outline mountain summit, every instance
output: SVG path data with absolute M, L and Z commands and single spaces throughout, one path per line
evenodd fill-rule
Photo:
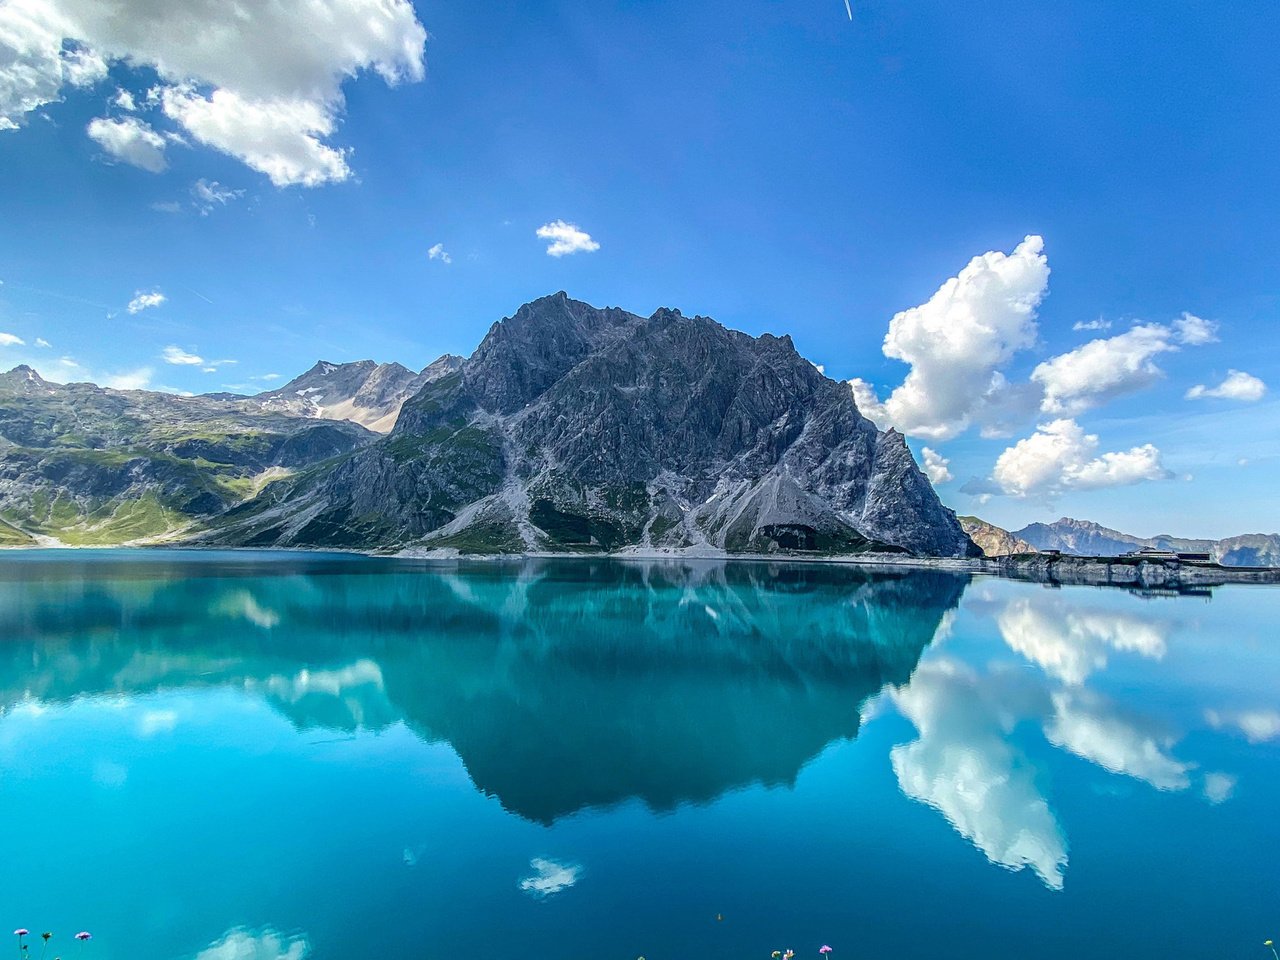
M 646 319 L 616 308 L 597 308 L 559 293 L 531 302 L 493 326 L 472 356 L 405 399 L 389 437 L 294 478 L 269 485 L 261 495 L 229 513 L 215 537 L 220 542 L 262 545 L 455 548 L 470 551 L 577 550 L 640 548 L 726 552 L 899 550 L 938 556 L 970 556 L 978 552 L 918 468 L 900 433 L 879 431 L 859 411 L 847 386 L 826 378 L 796 351 L 790 338 L 734 332 L 709 319 L 662 308 Z

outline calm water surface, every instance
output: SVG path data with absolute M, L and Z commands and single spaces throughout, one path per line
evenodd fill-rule
M 1148 598 L 1117 590 L 1045 587 L 926 571 L 887 574 L 813 565 L 539 562 L 445 566 L 322 556 L 115 551 L 0 555 L 0 812 L 7 869 L 0 873 L 0 923 L 58 932 L 49 956 L 76 957 L 69 933 L 93 931 L 85 957 L 226 960 L 423 957 L 667 960 L 759 957 L 790 947 L 804 960 L 827 942 L 839 958 L 1256 957 L 1280 926 L 1280 589 L 1228 587 L 1206 597 Z

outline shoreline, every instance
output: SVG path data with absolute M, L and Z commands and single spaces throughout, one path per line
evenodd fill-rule
M 619 562 L 729 562 L 826 564 L 900 570 L 936 570 L 1040 583 L 1052 586 L 1077 585 L 1175 591 L 1235 584 L 1280 585 L 1280 568 L 1234 567 L 1160 559 L 1058 555 L 1040 553 L 974 558 L 921 557 L 894 553 L 874 553 L 839 555 L 769 554 L 733 554 L 703 547 L 686 550 L 634 547 L 608 553 L 534 551 L 494 554 L 470 554 L 451 548 L 426 549 L 412 546 L 395 552 L 337 548 L 282 547 L 232 547 L 170 542 L 105 545 L 33 544 L 1 546 L 0 551 L 130 551 L 134 550 L 354 555 L 378 559 L 413 560 L 428 563 L 486 562 L 503 563 L 526 560 L 607 560 Z

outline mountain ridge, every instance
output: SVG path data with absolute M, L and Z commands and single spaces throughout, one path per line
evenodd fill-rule
M 1179 552 L 1211 553 L 1225 566 L 1280 566 L 1280 534 L 1244 534 L 1218 539 L 1177 537 L 1166 533 L 1147 538 L 1124 533 L 1091 521 L 1063 517 L 1051 523 L 1033 523 L 1011 533 L 1013 537 L 1022 539 L 1037 550 L 1056 550 L 1073 555 L 1114 556 L 1146 548 Z
M 897 432 L 879 432 L 859 411 L 847 387 L 828 379 L 796 352 L 790 337 L 749 335 L 663 307 L 646 319 L 618 308 L 596 308 L 560 292 L 531 302 L 492 326 L 469 360 L 407 399 L 388 437 L 325 468 L 273 487 L 229 513 L 211 541 L 251 545 L 425 548 L 488 552 L 612 550 L 650 547 L 676 550 L 856 552 L 879 549 L 955 557 L 978 553 L 949 510 L 943 507 Z

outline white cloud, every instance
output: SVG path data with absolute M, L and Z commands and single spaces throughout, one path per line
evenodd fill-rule
M 137 103 L 132 93 L 126 89 L 120 88 L 111 102 L 114 106 L 127 111 L 136 111 L 138 107 Z
M 1174 321 L 1173 326 L 1176 338 L 1183 344 L 1194 346 L 1198 346 L 1214 342 L 1218 339 L 1216 335 L 1217 325 L 1211 321 L 1203 319 L 1188 312 L 1184 312 L 1180 319 Z
M 288 937 L 270 929 L 254 933 L 240 927 L 229 931 L 220 939 L 196 954 L 195 960 L 305 960 L 310 951 L 307 941 L 300 937 Z
M 388 84 L 423 79 L 426 34 L 409 0 L 247 0 L 232 5 L 218 0 L 133 0 L 111 5 L 95 0 L 13 0 L 0 7 L 0 128 L 14 128 L 27 113 L 57 99 L 66 85 L 86 85 L 105 77 L 107 60 L 156 71 L 162 83 L 145 97 L 199 142 L 236 157 L 280 185 L 315 185 L 349 178 L 348 152 L 325 142 L 334 132 L 345 106 L 341 84 L 363 72 L 374 71 Z
M 924 463 L 924 471 L 931 482 L 936 485 L 951 481 L 953 477 L 949 469 L 949 459 L 945 458 L 935 451 L 928 447 L 923 447 L 922 452 Z
M 95 118 L 87 125 L 87 134 L 113 158 L 150 172 L 157 173 L 164 171 L 168 166 L 165 154 L 166 140 L 147 123 L 133 117 L 126 117 L 121 119 Z
M 1213 340 L 1213 324 L 1188 314 L 1170 324 L 1152 323 L 1138 325 L 1126 332 L 1113 337 L 1093 340 L 1075 349 L 1038 364 L 1030 378 L 1044 389 L 1041 411 L 1059 415 L 1074 415 L 1122 395 L 1147 387 L 1164 375 L 1154 360 L 1159 354 L 1177 351 L 1179 344 L 1197 346 Z
M 147 366 L 130 371 L 108 375 L 99 381 L 103 387 L 120 390 L 140 390 L 145 389 L 150 385 L 153 373 L 152 369 Z
M 966 665 L 938 659 L 920 664 L 907 687 L 889 690 L 897 709 L 918 728 L 918 740 L 891 749 L 891 764 L 904 794 L 936 809 L 991 862 L 1013 870 L 1031 868 L 1050 889 L 1062 889 L 1068 859 L 1065 836 L 1048 803 L 1038 789 L 1034 767 L 1005 739 L 1000 712 L 984 695 L 979 677 Z
M 179 719 L 178 712 L 171 710 L 146 710 L 139 720 L 138 733 L 141 738 L 150 738 L 162 733 L 172 732 L 177 726 Z
M 1264 381 L 1250 374 L 1232 369 L 1228 371 L 1228 375 L 1218 386 L 1210 388 L 1205 385 L 1197 385 L 1189 389 L 1185 395 L 1185 399 L 1216 398 L 1236 400 L 1246 402 L 1255 402 L 1262 399 L 1267 389 Z
M 159 306 L 166 302 L 167 298 L 160 291 L 143 292 L 138 290 L 128 304 L 127 309 L 130 314 L 136 314 L 146 309 Z
M 542 858 L 535 858 L 530 861 L 530 867 L 534 870 L 534 874 L 519 881 L 519 889 L 539 900 L 562 892 L 574 886 L 579 881 L 583 869 L 577 864 L 563 864 L 556 861 Z
M 600 249 L 600 244 L 575 224 L 568 223 L 563 220 L 557 220 L 540 226 L 535 233 L 538 238 L 552 241 L 546 251 L 549 256 L 557 257 L 582 252 L 593 252 Z
M 1252 709 L 1240 711 L 1226 711 L 1206 710 L 1205 716 L 1208 723 L 1217 730 L 1233 727 L 1241 732 L 1250 743 L 1256 744 L 1280 738 L 1280 711 L 1272 709 Z
M 4 332 L 0 332 L 0 346 L 21 346 L 25 345 L 25 341 L 21 338 L 11 333 Z
M 942 440 L 957 435 L 980 417 L 984 406 L 999 402 L 1008 384 L 999 369 L 1021 350 L 1034 345 L 1037 336 L 1036 311 L 1048 288 L 1049 268 L 1041 236 L 1028 236 L 1008 255 L 995 250 L 974 258 L 957 276 L 946 281 L 926 303 L 894 315 L 883 345 L 884 356 L 906 362 L 911 368 L 902 384 L 881 404 L 870 386 L 860 379 L 849 381 L 861 410 L 883 427 L 892 426 L 907 434 Z
M 443 243 L 437 243 L 428 249 L 428 258 L 431 260 L 440 260 L 443 264 L 448 264 L 452 263 L 452 257 L 445 249 Z
M 183 208 L 181 204 L 175 201 L 165 201 L 161 202 L 154 202 L 149 206 L 153 211 L 170 214 L 177 214 L 182 212 Z
M 45 339 L 41 337 L 37 337 L 33 344 L 38 348 L 50 348 L 51 346 L 50 342 Z
M 64 45 L 63 41 L 68 35 L 66 18 L 57 7 L 43 0 L 10 0 L 0 6 L 0 131 L 16 129 L 25 119 L 27 114 L 58 99 L 64 86 L 89 87 L 107 75 L 107 65 L 100 56 L 78 45 Z
M 1091 673 L 1104 667 L 1111 651 L 1134 652 L 1147 659 L 1161 660 L 1166 652 L 1165 627 L 1157 621 L 1104 610 L 1093 610 L 1055 598 L 1023 597 L 1006 603 L 995 617 L 1003 640 L 1011 649 L 1037 664 L 1047 673 L 1067 684 L 1077 686 L 1083 683 Z
M 1203 790 L 1205 798 L 1212 804 L 1219 805 L 1232 797 L 1238 781 L 1237 777 L 1223 772 L 1210 772 L 1205 774 Z
M 1017 442 L 998 457 L 992 475 L 995 485 L 1006 494 L 1020 498 L 1036 495 L 1052 498 L 1067 490 L 1085 490 L 1127 485 L 1147 480 L 1166 479 L 1169 475 L 1162 465 L 1160 451 L 1149 443 L 1126 451 L 1098 453 L 1099 440 L 1096 435 L 1086 433 L 1074 420 L 1060 419 L 1039 426 L 1034 434 Z
M 1171 738 L 1159 736 L 1143 729 L 1132 719 L 1121 716 L 1107 701 L 1087 691 L 1053 693 L 1052 697 L 1055 713 L 1044 731 L 1051 742 L 1110 771 L 1142 780 L 1161 790 L 1180 790 L 1188 787 L 1191 764 L 1180 762 L 1166 752 L 1172 745 Z
M 309 187 L 346 180 L 351 172 L 347 162 L 347 151 L 327 145 L 323 140 L 332 134 L 336 123 L 335 115 L 323 104 L 304 99 L 249 100 L 230 90 L 218 88 L 207 99 L 190 86 L 165 89 L 163 103 L 165 114 L 183 125 L 197 141 L 240 159 L 251 168 L 267 175 L 275 186 L 303 185 Z
M 203 215 L 207 215 L 217 206 L 224 206 L 234 200 L 241 198 L 244 194 L 245 190 L 228 188 L 216 181 L 211 181 L 201 178 L 194 183 L 191 188 L 191 193 L 197 207 Z
M 203 366 L 206 362 L 202 357 L 187 352 L 175 345 L 168 345 L 162 352 L 162 359 L 167 363 L 173 365 Z
M 1110 321 L 1100 318 L 1090 321 L 1077 321 L 1072 328 L 1076 332 L 1095 331 L 1102 331 L 1110 329 L 1112 325 Z

